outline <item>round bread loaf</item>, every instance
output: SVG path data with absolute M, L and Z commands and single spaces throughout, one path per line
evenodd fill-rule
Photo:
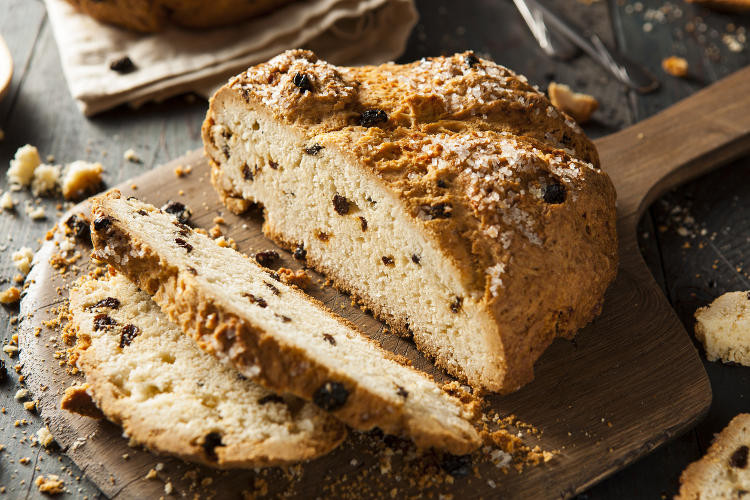
M 425 59 L 407 65 L 389 64 L 373 67 L 337 67 L 317 59 L 310 51 L 294 50 L 282 54 L 235 77 L 214 95 L 203 128 L 204 147 L 212 165 L 212 181 L 227 208 L 239 213 L 256 202 L 265 208 L 265 234 L 306 258 L 308 264 L 327 274 L 337 286 L 354 294 L 398 332 L 413 336 L 417 346 L 447 371 L 473 385 L 500 392 L 514 391 L 533 378 L 533 364 L 555 337 L 570 338 L 600 312 L 605 290 L 614 278 L 618 264 L 614 186 L 600 167 L 597 152 L 578 125 L 518 74 L 471 53 Z
M 209 28 L 232 24 L 267 13 L 294 0 L 214 0 L 210 2 L 199 0 L 67 0 L 72 4 L 85 13 L 99 21 L 143 32 L 156 32 L 161 31 L 170 24 L 190 28 Z

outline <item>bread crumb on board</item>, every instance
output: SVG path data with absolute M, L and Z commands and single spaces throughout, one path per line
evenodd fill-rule
M 77 414 L 96 419 L 101 419 L 105 417 L 95 404 L 88 391 L 90 384 L 84 383 L 71 386 L 66 389 L 60 403 L 60 408 Z
M 40 492 L 50 495 L 57 495 L 64 492 L 64 481 L 56 475 L 51 474 L 47 476 L 41 475 L 34 481 Z
M 549 83 L 548 91 L 549 97 L 552 104 L 575 119 L 577 123 L 582 124 L 588 121 L 593 113 L 598 109 L 599 105 L 598 101 L 592 96 L 587 94 L 574 92 L 569 86 L 563 84 L 559 84 L 553 81 Z
M 62 191 L 63 197 L 67 200 L 77 200 L 82 198 L 89 194 L 96 192 L 102 183 L 102 177 L 103 167 L 101 163 L 92 163 L 84 161 L 76 161 L 69 164 L 65 170 L 62 181 Z
M 675 56 L 671 56 L 662 60 L 662 67 L 665 72 L 673 76 L 681 78 L 687 76 L 689 67 L 686 59 L 679 57 Z
M 710 305 L 698 309 L 695 314 L 696 323 L 695 328 L 695 334 L 705 348 L 706 356 L 709 361 L 715 361 L 720 360 L 726 363 L 738 363 L 750 367 L 750 291 L 726 293 L 715 299 Z

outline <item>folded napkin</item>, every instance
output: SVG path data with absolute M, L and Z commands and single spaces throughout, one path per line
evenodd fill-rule
M 289 48 L 310 48 L 321 58 L 336 64 L 376 64 L 395 59 L 402 53 L 410 32 L 417 20 L 417 13 L 412 0 L 305 0 L 294 2 L 268 15 L 229 27 L 198 31 L 171 27 L 161 33 L 141 34 L 101 23 L 79 12 L 64 0 L 45 0 L 69 89 L 84 114 L 92 115 L 123 103 L 136 105 L 191 91 L 207 97 L 230 77 L 251 65 L 264 61 Z M 111 62 L 126 55 L 133 61 L 137 70 L 120 75 L 109 68 Z

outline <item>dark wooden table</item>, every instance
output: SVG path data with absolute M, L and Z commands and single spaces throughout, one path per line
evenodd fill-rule
M 544 89 L 552 79 L 597 96 L 602 106 L 586 130 L 594 137 L 608 134 L 654 113 L 750 62 L 750 43 L 741 41 L 750 31 L 750 15 L 716 13 L 678 0 L 615 0 L 581 3 L 574 0 L 557 0 L 553 3 L 581 25 L 596 30 L 603 38 L 650 68 L 662 81 L 662 90 L 644 97 L 627 91 L 585 56 L 563 64 L 547 58 L 536 45 L 509 0 L 417 0 L 421 18 L 402 60 L 472 49 L 518 71 Z M 17 147 L 27 143 L 35 144 L 43 155 L 53 154 L 58 164 L 84 158 L 105 164 L 107 185 L 115 184 L 201 145 L 199 128 L 207 106 L 204 100 L 182 96 L 135 110 L 122 107 L 87 120 L 78 111 L 65 86 L 54 39 L 41 0 L 0 0 L 0 34 L 6 39 L 16 64 L 11 91 L 0 104 L 0 127 L 6 135 L 0 143 L 0 162 L 4 170 Z M 684 186 L 658 200 L 641 222 L 641 247 L 649 266 L 688 329 L 692 333 L 694 310 L 725 291 L 750 289 L 750 277 L 746 268 L 750 259 L 750 159 L 744 159 Z M 750 410 L 750 393 L 746 398 L 750 368 L 705 362 L 715 396 L 709 415 L 693 430 L 589 490 L 582 498 L 651 498 L 675 495 L 681 470 L 705 451 L 713 436 L 737 413 Z M 2 354 L 10 376 L 0 389 L 0 438 L 0 484 L 9 498 L 40 497 L 33 483 L 38 474 L 58 474 L 64 478 L 71 497 L 99 498 L 99 492 L 59 449 L 45 450 L 31 446 L 28 438 L 44 423 L 13 398 L 20 386 L 13 367 L 17 361 Z M 56 201 L 44 201 L 49 219 L 34 222 L 24 214 L 23 203 L 32 198 L 26 193 L 14 193 L 21 209 L 15 214 L 0 214 L 0 273 L 4 286 L 15 273 L 10 254 L 20 246 L 35 246 L 54 220 Z M 690 63 L 689 77 L 681 80 L 667 75 L 659 68 L 662 58 L 672 55 L 684 56 Z M 13 319 L 18 309 L 0 308 L 0 334 L 7 344 L 14 332 Z M 139 165 L 123 160 L 123 152 L 133 147 L 143 160 Z M 0 187 L 7 188 L 3 174 Z

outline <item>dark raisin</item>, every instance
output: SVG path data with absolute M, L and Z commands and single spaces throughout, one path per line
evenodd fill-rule
M 138 214 L 143 216 L 147 216 L 148 214 L 149 213 L 142 209 L 141 209 L 137 211 Z
M 110 326 L 116 325 L 117 321 L 107 315 L 102 313 L 95 316 L 93 322 L 93 327 L 95 331 L 97 330 L 106 329 Z
M 224 144 L 221 148 L 222 152 L 227 160 L 229 160 L 231 157 L 231 152 L 228 144 Z
M 267 267 L 272 264 L 280 258 L 278 252 L 271 250 L 267 250 L 265 251 L 257 252 L 254 257 L 257 263 L 265 267 Z
M 349 201 L 345 197 L 335 194 L 333 198 L 333 204 L 335 212 L 339 215 L 345 215 L 349 213 L 350 207 Z
M 269 165 L 271 169 L 277 170 L 278 168 L 278 163 L 275 162 L 271 160 L 269 160 Z
M 175 226 L 179 228 L 178 234 L 179 234 L 184 237 L 188 237 L 191 233 L 192 231 L 190 227 L 176 220 L 172 222 Z
M 233 135 L 233 133 L 231 130 L 224 128 L 221 132 L 222 137 L 223 137 L 227 140 L 231 139 Z
M 447 186 L 446 182 L 443 180 L 441 179 L 437 181 L 437 186 L 440 188 L 446 188 Z
M 440 219 L 450 218 L 452 214 L 452 206 L 447 203 L 439 203 L 435 205 L 423 205 L 420 209 L 421 213 L 420 214 L 422 218 L 427 220 Z
M 446 472 L 452 476 L 466 476 L 469 474 L 471 466 L 471 455 L 456 455 L 446 454 L 441 463 L 441 468 Z
M 191 252 L 193 248 L 191 244 L 187 243 L 184 239 L 180 238 L 176 238 L 175 241 L 176 244 L 186 249 L 187 253 Z
M 742 445 L 733 452 L 729 459 L 729 463 L 731 467 L 736 468 L 745 469 L 748 464 L 748 455 L 749 449 L 747 445 Z
M 135 71 L 136 66 L 130 58 L 126 55 L 121 57 L 110 62 L 109 66 L 111 70 L 116 72 L 120 74 L 126 74 Z
M 75 238 L 81 241 L 86 243 L 91 244 L 90 227 L 86 221 L 76 215 L 72 215 L 65 221 L 65 225 L 73 232 Z
M 359 117 L 357 122 L 360 126 L 367 127 L 371 127 L 388 121 L 388 116 L 384 110 L 380 109 L 368 109 L 361 113 Z
M 166 204 L 160 208 L 165 212 L 175 216 L 179 223 L 186 224 L 190 218 L 192 214 L 191 209 L 184 204 L 180 202 L 176 201 L 168 200 Z
M 127 324 L 129 325 L 124 326 L 121 332 L 119 347 L 123 348 L 130 345 L 133 340 L 140 334 L 139 328 L 131 324 Z
M 401 386 L 397 386 L 397 394 L 405 399 L 408 397 L 409 393 Z
M 2 360 L 0 360 L 0 383 L 5 383 L 8 379 L 8 374 L 6 368 L 5 362 Z
M 572 139 L 569 135 L 565 134 L 564 133 L 561 139 L 561 143 L 567 146 L 567 145 L 571 145 L 572 141 Z
M 278 288 L 272 284 L 267 282 L 264 282 L 265 285 L 271 290 L 274 295 L 279 296 L 280 294 L 280 292 Z
M 566 190 L 565 186 L 557 182 L 547 185 L 544 189 L 543 194 L 543 198 L 546 203 L 551 204 L 561 204 L 565 202 L 566 196 Z
M 292 321 L 290 317 L 276 313 L 275 312 L 275 316 L 281 320 L 282 322 L 287 323 Z
M 248 163 L 244 163 L 242 167 L 242 173 L 243 177 L 246 181 L 250 181 L 254 180 L 254 176 L 253 173 L 247 164 Z
M 101 300 L 89 307 L 89 309 L 93 309 L 103 307 L 113 309 L 119 309 L 120 305 L 121 305 L 120 301 L 116 298 L 112 297 L 108 297 Z
M 306 259 L 307 252 L 306 251 L 303 245 L 299 244 L 295 249 L 293 255 L 294 258 L 298 260 L 302 260 Z
M 251 303 L 257 304 L 259 307 L 263 308 L 267 307 L 267 303 L 264 298 L 255 296 L 251 293 L 247 292 L 243 292 L 241 295 L 249 299 Z
M 343 407 L 346 403 L 349 395 L 348 391 L 343 384 L 337 382 L 327 381 L 313 394 L 313 402 L 319 407 L 327 411 L 334 411 Z
M 267 395 L 262 397 L 257 400 L 258 405 L 264 405 L 268 403 L 285 403 L 285 401 L 281 396 L 274 394 L 269 394 Z
M 363 232 L 367 230 L 368 225 L 367 221 L 364 216 L 359 216 L 360 224 L 361 229 Z
M 322 231 L 318 231 L 316 234 L 316 236 L 320 241 L 325 242 L 329 241 L 330 237 L 331 236 Z
M 389 256 L 384 256 L 381 258 L 384 265 L 389 266 L 394 266 L 394 261 L 393 257 Z
M 419 256 L 415 254 L 412 254 L 411 257 L 412 262 L 418 265 L 420 265 L 421 260 Z
M 304 152 L 309 155 L 313 155 L 314 156 L 318 154 L 324 147 L 318 144 L 314 144 L 314 145 L 304 148 Z
M 188 266 L 187 269 L 187 271 L 191 274 L 195 276 L 198 274 L 197 270 L 191 266 Z
M 308 92 L 306 91 L 312 92 L 313 90 L 312 86 L 312 82 L 310 78 L 307 74 L 297 72 L 294 76 L 292 80 L 294 85 L 299 88 L 301 93 Z
M 466 55 L 465 60 L 466 64 L 471 68 L 472 68 L 481 61 L 477 58 L 473 53 Z
M 450 306 L 450 310 L 454 313 L 458 313 L 461 309 L 462 308 L 463 298 L 461 297 L 456 296 Z
M 207 458 L 212 461 L 217 461 L 218 457 L 216 453 L 216 448 L 223 445 L 222 440 L 222 435 L 217 432 L 209 432 L 204 438 L 202 446 Z
M 113 221 L 111 217 L 105 216 L 98 216 L 94 221 L 94 230 L 98 232 L 106 230 L 111 226 Z
M 334 337 L 332 335 L 325 333 L 323 335 L 324 340 L 329 343 L 329 344 L 334 346 L 336 345 L 336 341 Z

